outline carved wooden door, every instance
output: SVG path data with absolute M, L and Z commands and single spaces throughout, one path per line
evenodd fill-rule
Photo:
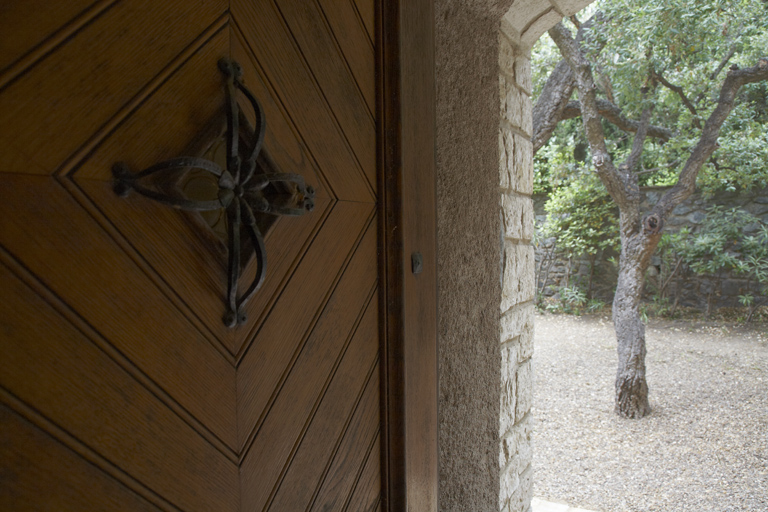
M 0 6 L 0 444 L 0 507 L 4 510 L 374 510 L 380 506 L 379 331 L 373 0 L 70 0 L 63 2 L 11 0 Z M 264 284 L 247 305 L 247 321 L 232 329 L 222 323 L 227 289 L 227 241 L 216 212 L 204 215 L 172 209 L 133 192 L 123 199 L 113 192 L 112 164 L 122 160 L 133 172 L 178 155 L 213 155 L 220 140 L 226 94 L 217 62 L 226 56 L 242 64 L 244 83 L 262 104 L 266 120 L 264 153 L 280 172 L 298 173 L 316 190 L 315 211 L 297 218 L 279 217 L 265 234 L 268 266 Z M 169 185 L 189 191 L 212 185 L 191 174 Z M 258 264 L 253 257 L 245 263 L 241 287 L 254 277 Z

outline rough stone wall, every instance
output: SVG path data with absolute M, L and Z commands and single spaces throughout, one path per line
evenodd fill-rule
M 498 160 L 496 154 L 498 119 L 497 19 L 493 20 L 463 1 L 436 1 L 437 117 L 437 144 L 439 352 L 439 507 L 441 511 L 496 512 L 499 492 L 498 449 L 500 359 L 498 344 L 499 321 L 498 314 L 500 292 L 499 273 Z
M 528 137 L 531 131 L 530 77 L 526 49 L 564 15 L 571 15 L 590 2 L 584 0 L 435 0 L 437 171 L 438 222 L 439 406 L 439 507 L 441 511 L 528 512 L 533 475 L 530 466 L 530 408 L 532 397 L 530 357 L 532 339 L 533 253 L 529 245 L 532 229 L 531 193 L 532 167 Z M 504 76 L 512 86 L 502 94 L 504 126 L 516 129 L 499 137 L 500 59 L 500 21 L 504 16 L 506 28 Z M 500 160 L 503 195 L 499 187 Z M 501 200 L 503 225 L 498 215 Z
M 507 20 L 503 18 L 499 35 L 499 84 L 501 104 L 501 116 L 499 130 L 499 162 L 502 222 L 502 295 L 500 307 L 501 321 L 501 385 L 499 434 L 500 438 L 500 484 L 499 509 L 505 511 L 527 511 L 533 492 L 532 448 L 531 443 L 532 420 L 530 412 L 533 394 L 531 360 L 533 352 L 533 329 L 534 287 L 533 270 L 534 250 L 530 243 L 533 233 L 532 169 L 531 120 L 531 77 L 530 60 L 520 45 L 517 33 Z
M 768 225 L 768 188 L 749 192 L 719 192 L 709 199 L 697 192 L 672 211 L 665 227 L 665 232 L 674 232 L 686 225 L 695 230 L 705 218 L 707 208 L 713 205 L 719 205 L 729 208 L 737 207 L 754 215 Z M 704 311 L 707 307 L 708 293 L 714 289 L 716 298 L 715 307 L 739 307 L 738 297 L 747 291 L 747 279 L 729 272 L 722 280 L 689 275 L 682 280 L 674 278 L 668 287 L 668 294 L 680 293 L 679 304 Z M 544 258 L 555 239 L 545 239 L 536 250 L 537 289 L 545 297 L 554 296 L 564 284 L 568 273 L 570 283 L 576 282 L 585 287 L 588 280 L 590 265 L 586 258 L 572 260 L 569 274 L 567 261 L 563 259 Z M 611 252 L 599 256 L 593 278 L 592 296 L 610 304 L 616 287 L 617 273 L 615 266 L 608 261 L 609 257 L 618 255 Z M 658 201 L 667 188 L 644 189 L 641 207 L 646 212 Z M 535 196 L 534 201 L 536 225 L 540 226 L 547 220 L 544 208 L 546 197 Z M 648 272 L 649 279 L 654 280 L 661 262 L 658 253 L 652 259 Z M 755 234 L 757 226 L 747 226 L 744 235 Z M 646 294 L 651 293 L 652 287 L 646 287 Z
M 501 237 L 502 263 L 500 316 L 501 368 L 501 394 L 500 398 L 499 449 L 500 482 L 499 509 L 504 512 L 528 512 L 533 494 L 532 442 L 533 419 L 531 413 L 533 394 L 531 357 L 533 353 L 533 316 L 535 291 L 533 235 L 534 227 L 532 146 L 530 141 L 532 120 L 530 48 L 543 33 L 566 16 L 572 15 L 590 2 L 581 0 L 554 0 L 550 2 L 521 1 L 515 3 L 501 21 L 499 32 L 499 75 L 500 119 L 498 136 L 502 232 Z

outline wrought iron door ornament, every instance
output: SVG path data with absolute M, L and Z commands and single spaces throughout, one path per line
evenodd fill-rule
M 118 162 L 113 167 L 114 191 L 123 198 L 132 190 L 146 197 L 171 207 L 183 210 L 196 211 L 226 210 L 228 229 L 228 288 L 226 300 L 227 310 L 222 321 L 230 328 L 246 321 L 245 305 L 262 284 L 266 275 L 267 261 L 263 236 L 257 224 L 254 212 L 272 215 L 301 215 L 314 209 L 314 189 L 310 186 L 306 186 L 303 177 L 297 174 L 258 172 L 257 159 L 262 149 L 266 127 L 266 120 L 259 102 L 241 81 L 242 69 L 236 62 L 222 58 L 218 66 L 226 78 L 227 100 L 227 123 L 226 132 L 227 158 L 226 169 L 211 161 L 200 157 L 180 157 L 160 162 L 138 173 L 132 173 L 124 163 Z M 218 178 L 218 199 L 203 201 L 165 193 L 142 185 L 141 180 L 150 176 L 190 168 L 200 169 Z M 253 281 L 243 294 L 238 297 L 238 283 L 240 276 L 241 236 L 241 225 L 251 240 L 257 261 L 257 273 Z M 241 91 L 253 107 L 256 121 L 247 158 L 241 158 L 239 153 L 240 123 L 239 119 L 240 113 L 236 95 L 237 90 Z M 277 183 L 283 184 L 291 193 L 268 197 L 265 193 L 266 186 Z

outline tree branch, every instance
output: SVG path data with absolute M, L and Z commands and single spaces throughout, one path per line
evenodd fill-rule
M 544 87 L 541 92 L 532 112 L 533 124 L 532 142 L 534 155 L 548 141 L 560 121 L 564 119 L 563 112 L 566 107 L 575 87 L 575 82 L 571 68 L 565 60 L 561 60 L 550 74 Z
M 548 31 L 550 35 L 574 73 L 581 104 L 581 116 L 586 135 L 592 154 L 593 163 L 600 178 L 611 196 L 620 208 L 629 202 L 631 196 L 636 195 L 639 200 L 639 190 L 633 191 L 631 185 L 630 177 L 621 175 L 614 165 L 607 149 L 596 97 L 596 87 L 593 79 L 590 65 L 580 50 L 578 43 L 573 38 L 561 22 Z
M 712 163 L 715 169 L 718 173 L 722 171 L 731 171 L 735 170 L 735 168 L 731 166 L 724 166 L 720 165 L 717 159 L 714 156 L 710 158 L 709 162 Z
M 532 116 L 533 120 L 533 127 L 532 142 L 534 155 L 549 140 L 558 123 L 564 119 L 562 115 L 563 111 L 571 97 L 576 84 L 570 67 L 565 60 L 561 60 L 550 74 L 533 108 Z M 585 22 L 577 25 L 578 29 L 576 38 L 579 42 L 591 27 L 602 20 L 602 13 L 598 12 Z M 578 18 L 574 17 L 574 23 L 578 22 Z
M 721 61 L 716 69 L 712 72 L 710 76 L 710 80 L 715 80 L 724 67 L 725 67 L 735 53 L 738 46 L 734 43 L 730 47 L 729 51 Z
M 693 193 L 697 176 L 704 163 L 710 158 L 718 146 L 717 141 L 721 127 L 733 109 L 737 93 L 744 84 L 768 80 L 768 58 L 761 58 L 755 66 L 743 69 L 730 69 L 722 86 L 717 105 L 705 124 L 698 142 L 692 151 L 681 172 L 677 182 L 660 200 L 653 209 L 653 213 L 664 219 L 679 204 Z
M 741 23 L 738 30 L 734 33 L 729 34 L 728 39 L 731 43 L 728 53 L 724 57 L 721 61 L 716 69 L 711 73 L 709 77 L 710 81 L 715 80 L 719 74 L 724 68 L 736 52 L 737 48 L 737 44 L 738 40 L 744 32 L 744 27 Z
M 659 171 L 659 170 L 666 169 L 677 166 L 680 162 L 679 160 L 674 161 L 674 162 L 664 165 L 649 169 L 641 168 L 642 169 L 635 174 L 641 175 L 639 174 L 647 174 Z
M 598 111 L 601 116 L 625 132 L 634 133 L 638 130 L 640 123 L 625 117 L 620 107 L 611 102 L 601 98 L 597 98 Z M 667 128 L 655 125 L 648 125 L 647 137 L 659 139 L 666 142 L 674 136 L 674 132 Z M 581 115 L 581 106 L 579 101 L 570 101 L 563 110 L 561 120 L 569 119 L 577 117 Z
M 633 143 L 632 149 L 625 163 L 623 164 L 629 172 L 634 172 L 637 166 L 639 165 L 643 150 L 643 146 L 646 138 L 651 115 L 652 107 L 649 106 L 644 108 L 641 117 L 640 125 L 636 133 Z
M 701 128 L 701 124 L 698 118 L 699 115 L 697 110 L 685 94 L 682 87 L 673 84 L 666 80 L 666 78 L 659 72 L 652 70 L 653 76 L 663 85 L 678 95 L 686 107 L 695 117 L 693 123 L 696 128 Z
M 571 16 L 570 15 L 569 19 L 574 25 L 577 29 L 577 30 L 581 28 L 581 24 L 576 15 L 575 14 Z

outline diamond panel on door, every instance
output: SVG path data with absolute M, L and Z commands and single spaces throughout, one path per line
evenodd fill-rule
M 379 504 L 379 274 L 377 255 L 375 99 L 371 0 L 149 2 L 145 0 L 82 2 L 65 6 L 11 0 L 0 29 L 15 40 L 0 44 L 0 146 L 5 157 L 0 164 L 0 416 L 1 456 L 0 504 L 13 510 L 346 510 L 373 509 Z M 268 263 L 263 286 L 247 304 L 247 322 L 230 329 L 222 323 L 227 293 L 227 239 L 214 217 L 169 208 L 133 192 L 126 199 L 115 195 L 112 166 L 119 161 L 136 171 L 173 157 L 215 155 L 225 122 L 226 90 L 217 63 L 222 58 L 236 59 L 243 66 L 243 82 L 261 102 L 267 122 L 263 154 L 278 171 L 299 174 L 316 190 L 314 211 L 298 218 L 280 217 L 264 232 Z M 253 257 L 244 264 L 241 287 L 252 279 L 259 266 Z M 181 181 L 153 183 L 159 187 L 188 186 Z

